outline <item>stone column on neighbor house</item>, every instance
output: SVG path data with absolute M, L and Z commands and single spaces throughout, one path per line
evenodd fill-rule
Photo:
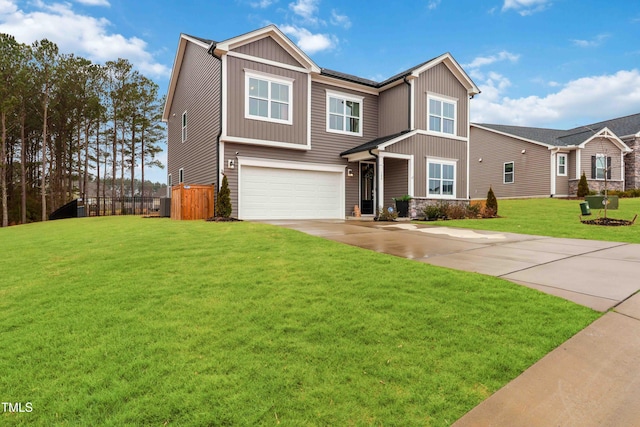
M 625 141 L 627 144 L 633 151 L 624 157 L 625 165 L 625 189 L 633 189 L 640 188 L 640 136 L 628 141 Z

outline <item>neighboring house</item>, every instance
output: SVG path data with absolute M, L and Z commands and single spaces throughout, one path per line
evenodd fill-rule
M 471 199 L 484 199 L 491 185 L 497 198 L 544 197 L 557 197 L 576 196 L 579 178 L 584 171 L 590 190 L 602 191 L 606 179 L 608 189 L 621 190 L 640 187 L 640 114 L 636 114 L 566 130 L 560 130 L 490 124 L 471 124 L 470 138 L 471 142 L 470 157 Z
M 231 192 L 233 215 L 242 219 L 281 219 L 344 218 L 353 214 L 356 205 L 364 215 L 374 215 L 377 208 L 393 206 L 393 198 L 409 194 L 417 198 L 413 206 L 414 215 L 419 205 L 436 200 L 467 201 L 469 194 L 469 99 L 480 91 L 450 54 L 446 53 L 381 82 L 377 82 L 319 67 L 275 26 L 271 25 L 221 42 L 181 35 L 170 82 L 163 118 L 168 124 L 168 184 L 213 184 L 219 187 L 223 174 L 227 176 Z

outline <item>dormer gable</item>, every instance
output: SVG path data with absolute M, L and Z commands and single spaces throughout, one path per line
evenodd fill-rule
M 229 54 L 235 56 L 259 57 L 266 61 L 276 64 L 283 64 L 303 69 L 312 73 L 320 73 L 320 68 L 279 29 L 274 25 L 270 25 L 265 27 L 215 44 L 213 51 L 215 55 L 220 56 Z

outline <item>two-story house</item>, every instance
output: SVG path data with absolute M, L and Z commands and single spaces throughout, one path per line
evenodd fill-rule
M 356 205 L 363 215 L 375 215 L 377 209 L 393 206 L 393 199 L 408 194 L 415 198 L 414 207 L 433 200 L 469 200 L 469 99 L 480 91 L 451 55 L 446 53 L 381 82 L 377 82 L 319 67 L 275 26 L 271 25 L 221 42 L 181 35 L 170 82 L 163 118 L 168 124 L 168 184 L 213 184 L 219 188 L 223 174 L 229 180 L 234 216 L 244 219 L 342 219 L 353 214 Z

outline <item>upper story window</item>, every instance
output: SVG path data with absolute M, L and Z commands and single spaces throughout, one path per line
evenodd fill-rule
M 187 139 L 187 112 L 185 111 L 182 115 L 182 142 L 184 143 Z
M 456 125 L 457 103 L 455 100 L 428 95 L 428 130 L 434 132 L 455 135 L 456 131 Z
M 245 118 L 268 121 L 286 124 L 292 124 L 292 102 L 293 80 L 278 76 L 273 76 L 256 72 L 251 72 L 247 71 L 245 74 L 246 95 L 245 108 Z
M 560 176 L 567 176 L 567 154 L 558 154 L 557 159 L 557 175 Z
M 456 192 L 456 162 L 454 161 L 434 159 L 427 159 L 428 179 L 428 196 L 438 198 L 455 198 Z
M 184 182 L 184 170 L 185 169 L 181 168 L 179 170 L 178 176 L 179 174 L 179 184 L 185 183 Z
M 358 136 L 362 136 L 362 120 L 363 102 L 364 98 L 348 94 L 344 94 L 330 91 L 327 91 L 326 103 L 327 105 L 327 132 L 339 133 Z
M 514 162 L 506 162 L 503 167 L 504 177 L 503 183 L 505 184 L 514 183 L 515 179 L 514 172 Z

